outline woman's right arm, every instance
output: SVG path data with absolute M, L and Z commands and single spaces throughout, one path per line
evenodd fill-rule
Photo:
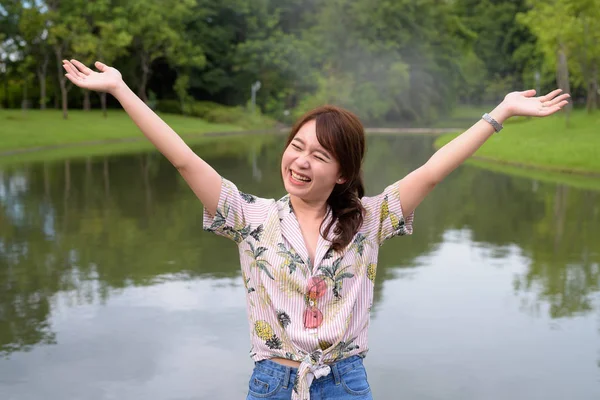
M 126 112 L 149 140 L 177 169 L 210 214 L 215 215 L 221 190 L 221 176 L 207 163 L 195 154 L 174 130 L 169 126 L 140 99 L 125 83 L 117 70 L 100 63 L 96 63 L 96 67 L 102 72 L 95 72 L 75 60 L 64 62 L 68 78 L 79 87 L 111 93 L 120 103 Z

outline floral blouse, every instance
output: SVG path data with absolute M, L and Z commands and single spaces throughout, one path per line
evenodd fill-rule
M 231 239 L 238 244 L 243 281 L 247 294 L 247 311 L 252 341 L 251 356 L 254 361 L 278 357 L 301 362 L 294 387 L 292 399 L 309 400 L 309 390 L 313 379 L 328 375 L 331 369 L 327 364 L 355 355 L 364 357 L 368 349 L 367 338 L 379 247 L 386 239 L 399 235 L 412 234 L 413 214 L 405 218 L 402 212 L 397 182 L 389 186 L 379 195 L 360 199 L 366 210 L 363 224 L 349 245 L 339 253 L 330 248 L 332 236 L 319 238 L 312 266 L 298 222 L 292 209 L 289 194 L 278 200 L 261 198 L 241 192 L 232 182 L 222 178 L 221 192 L 216 213 L 213 217 L 204 209 L 203 229 Z M 323 227 L 328 225 L 331 214 L 329 209 Z

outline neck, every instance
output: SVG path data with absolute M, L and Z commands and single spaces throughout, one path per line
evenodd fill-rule
M 301 216 L 316 220 L 323 220 L 327 212 L 328 208 L 326 201 L 318 201 L 312 202 L 304 200 L 290 194 L 290 199 L 292 206 L 293 210 L 297 217 Z

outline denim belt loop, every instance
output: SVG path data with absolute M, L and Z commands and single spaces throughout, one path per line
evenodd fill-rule
M 286 367 L 285 369 L 285 373 L 283 382 L 283 386 L 286 390 L 288 388 L 290 380 L 291 371 L 291 367 Z
M 332 372 L 334 377 L 335 384 L 336 386 L 340 385 L 341 381 L 340 374 L 339 372 L 337 363 L 335 363 L 331 365 Z

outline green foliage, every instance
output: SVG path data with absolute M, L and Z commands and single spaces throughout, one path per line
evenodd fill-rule
M 225 106 L 214 102 L 200 101 L 186 102 L 182 109 L 181 101 L 165 99 L 158 101 L 157 110 L 161 112 L 187 115 L 187 116 L 200 118 L 210 123 L 233 125 L 248 129 L 266 129 L 275 127 L 276 121 L 258 112 L 253 114 L 242 107 L 237 107 Z
M 181 104 L 179 110 L 191 107 L 194 101 L 206 100 L 234 107 L 247 107 L 253 83 L 262 82 L 256 100 L 257 107 L 270 117 L 289 124 L 293 117 L 323 103 L 332 103 L 352 109 L 368 124 L 430 124 L 448 115 L 458 102 L 473 105 L 497 102 L 509 91 L 538 86 L 543 90 L 556 86 L 556 46 L 560 41 L 567 54 L 574 97 L 589 97 L 594 93 L 600 68 L 599 42 L 600 0 L 517 0 L 511 1 L 479 0 L 233 0 L 102 0 L 91 2 L 80 0 L 47 0 L 34 3 L 23 1 L 8 2 L 0 19 L 4 53 L 19 55 L 13 59 L 1 58 L 5 79 L 20 85 L 34 82 L 26 72 L 39 74 L 44 59 L 51 55 L 50 73 L 57 74 L 56 51 L 63 57 L 76 57 L 89 64 L 98 59 L 119 69 L 144 100 L 152 92 L 159 100 L 177 98 Z M 51 78 L 44 101 L 60 98 L 59 86 Z M 69 91 L 69 101 L 79 104 L 80 91 Z M 28 93 L 38 97 L 38 88 L 34 85 Z M 35 61 L 26 66 L 27 55 Z M 230 115 L 223 113 L 218 118 L 230 119 Z M 20 98 L 10 104 L 20 104 Z
M 600 48 L 598 44 L 600 40 L 600 0 L 553 0 L 549 1 L 527 0 L 532 8 L 527 12 L 518 15 L 519 21 L 530 28 L 538 37 L 539 49 L 544 58 L 546 65 L 551 66 L 553 70 L 559 71 L 561 66 L 557 63 L 557 53 L 562 51 L 568 62 L 569 82 L 572 90 L 586 93 L 588 100 L 588 110 L 598 107 L 598 76 L 600 72 Z

